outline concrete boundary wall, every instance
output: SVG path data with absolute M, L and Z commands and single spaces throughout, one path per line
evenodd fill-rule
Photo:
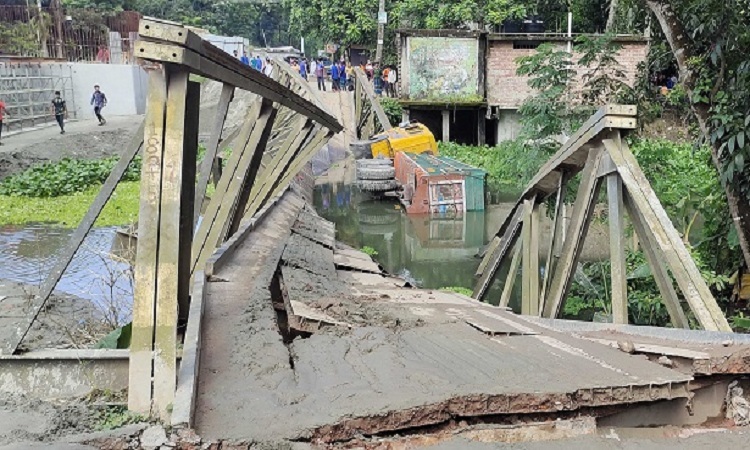
M 128 385 L 128 371 L 129 351 L 104 349 L 86 350 L 69 350 L 39 350 L 16 356 L 0 356 L 0 395 L 17 394 L 45 400 L 85 396 L 95 389 L 118 391 L 126 389 Z
M 147 73 L 138 65 L 112 64 L 80 63 L 70 63 L 72 70 L 73 99 L 67 99 L 70 105 L 74 105 L 76 117 L 82 119 L 94 118 L 93 108 L 90 104 L 94 84 L 99 84 L 106 95 L 108 100 L 108 106 L 103 110 L 103 115 L 128 115 L 145 114 L 147 87 Z

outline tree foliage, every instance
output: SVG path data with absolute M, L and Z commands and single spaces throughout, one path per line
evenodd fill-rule
M 392 12 L 394 21 L 398 26 L 413 28 L 439 29 L 446 28 L 467 28 L 475 26 L 481 29 L 486 25 L 498 25 L 508 18 L 521 18 L 527 14 L 527 5 L 523 2 L 508 0 L 461 0 L 450 2 L 445 2 L 433 0 L 405 0 L 393 2 Z
M 284 0 L 284 5 L 288 9 L 291 30 L 295 33 L 304 36 L 315 36 L 325 42 L 336 43 L 342 45 L 374 43 L 377 29 L 377 17 L 378 3 L 370 0 L 353 0 L 346 2 L 333 2 L 321 0 Z
M 750 46 L 750 4 L 744 0 L 689 0 L 685 1 L 663 0 L 646 0 L 647 7 L 653 12 L 670 47 L 680 70 L 680 80 L 686 91 L 693 112 L 700 128 L 702 136 L 712 149 L 712 160 L 720 174 L 726 193 L 732 217 L 736 226 L 736 241 L 742 249 L 746 265 L 750 265 L 750 136 L 747 129 L 750 125 L 750 57 L 747 51 Z
M 528 83 L 535 93 L 524 101 L 519 110 L 522 117 L 522 132 L 527 139 L 541 146 L 556 146 L 557 138 L 571 134 L 597 109 L 602 105 L 630 100 L 633 96 L 633 90 L 627 85 L 623 68 L 616 59 L 621 47 L 614 39 L 614 35 L 606 34 L 597 36 L 581 36 L 577 38 L 574 52 L 576 56 L 569 53 L 561 47 L 550 43 L 542 44 L 535 53 L 519 58 L 517 73 L 528 77 Z M 577 76 L 574 66 L 586 69 L 581 76 Z

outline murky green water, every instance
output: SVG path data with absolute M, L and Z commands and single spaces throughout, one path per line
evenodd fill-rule
M 461 217 L 409 216 L 402 211 L 396 200 L 373 200 L 355 187 L 342 183 L 332 183 L 316 186 L 314 201 L 320 215 L 336 224 L 338 240 L 357 248 L 368 246 L 373 248 L 379 253 L 375 258 L 389 273 L 398 275 L 421 287 L 434 288 L 453 286 L 473 288 L 475 271 L 481 261 L 474 256 L 486 242 L 486 214 L 482 212 L 468 212 Z

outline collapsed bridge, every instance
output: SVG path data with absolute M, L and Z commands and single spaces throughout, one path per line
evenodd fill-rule
M 386 273 L 368 256 L 336 241 L 335 226 L 318 216 L 309 202 L 310 187 L 300 179 L 309 160 L 335 133 L 375 132 L 379 106 L 364 85 L 356 88 L 355 125 L 344 128 L 303 80 L 280 60 L 271 80 L 216 49 L 182 25 L 148 19 L 142 22 L 136 53 L 149 67 L 148 111 L 143 126 L 133 138 L 34 303 L 34 312 L 5 345 L 0 365 L 0 386 L 21 385 L 8 371 L 13 364 L 37 365 L 36 376 L 64 364 L 41 363 L 34 351 L 18 356 L 19 345 L 132 159 L 141 150 L 144 154 L 136 263 L 133 340 L 124 357 L 93 351 L 86 353 L 87 372 L 79 367 L 65 382 L 86 388 L 128 388 L 128 407 L 214 440 L 329 445 L 425 444 L 460 436 L 481 440 L 512 439 L 515 427 L 547 424 L 541 433 L 556 438 L 593 432 L 598 423 L 637 426 L 698 424 L 721 414 L 729 383 L 750 372 L 750 339 L 728 333 L 728 326 L 692 263 L 622 139 L 622 133 L 635 127 L 634 107 L 615 105 L 601 109 L 541 170 L 487 250 L 475 296 L 484 297 L 501 264 L 522 267 L 522 316 L 508 310 L 505 284 L 499 307 L 457 294 L 412 288 Z M 614 324 L 588 324 L 557 320 L 599 189 L 607 181 L 612 232 Z M 628 326 L 622 262 L 623 210 L 627 211 L 642 241 L 654 252 L 648 257 L 676 327 L 690 325 L 670 279 L 670 271 L 704 331 Z M 556 218 L 571 176 L 583 172 L 570 223 L 555 219 L 554 267 L 540 277 L 538 217 L 542 201 L 556 193 Z M 201 166 L 197 165 L 199 92 L 192 74 L 224 83 L 214 125 Z M 231 134 L 224 129 L 227 111 L 237 88 L 257 94 L 241 127 Z M 220 147 L 234 150 L 223 168 L 214 161 Z M 210 198 L 206 194 L 211 178 L 216 183 Z M 651 407 L 660 414 L 642 414 Z

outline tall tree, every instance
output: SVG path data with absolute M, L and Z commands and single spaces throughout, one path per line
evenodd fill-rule
M 646 0 L 647 5 L 656 17 L 673 52 L 680 71 L 680 81 L 688 92 L 691 108 L 696 118 L 703 137 L 710 145 L 713 162 L 720 174 L 746 265 L 750 268 L 750 129 L 750 55 L 746 52 L 750 47 L 750 6 L 746 0 Z

